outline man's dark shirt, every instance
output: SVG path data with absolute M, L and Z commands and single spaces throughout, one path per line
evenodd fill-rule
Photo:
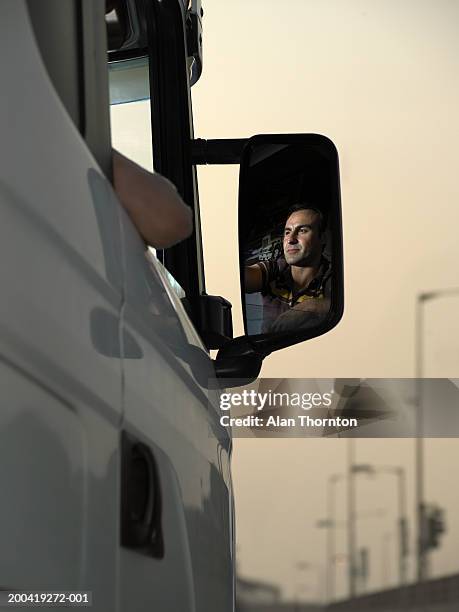
M 308 300 L 322 300 L 331 297 L 331 263 L 323 256 L 318 273 L 304 289 L 295 292 L 291 269 L 283 257 L 276 260 L 258 262 L 263 278 L 261 291 L 263 298 L 263 319 L 262 332 L 275 331 L 290 331 L 294 329 L 303 329 L 317 325 L 328 313 L 319 308 L 317 312 L 298 309 L 294 307 Z

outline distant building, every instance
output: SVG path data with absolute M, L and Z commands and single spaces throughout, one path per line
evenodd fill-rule
M 237 610 L 239 611 L 249 610 L 255 606 L 262 606 L 268 604 L 277 604 L 280 600 L 281 590 L 278 586 L 271 584 L 258 581 L 250 580 L 237 577 L 236 582 L 236 594 Z
M 236 612 L 316 612 L 323 611 L 323 607 L 319 605 L 315 604 L 281 601 L 281 588 L 275 585 L 263 582 L 245 579 L 237 577 L 236 582 Z

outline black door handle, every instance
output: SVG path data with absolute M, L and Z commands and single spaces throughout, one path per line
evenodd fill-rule
M 143 554 L 161 559 L 164 555 L 164 547 L 161 523 L 161 492 L 158 472 L 155 460 L 150 448 L 123 430 L 121 437 L 121 545 L 128 548 L 134 549 Z

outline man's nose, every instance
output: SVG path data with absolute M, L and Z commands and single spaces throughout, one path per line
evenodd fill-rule
M 288 239 L 288 243 L 290 244 L 294 244 L 298 241 L 297 236 L 298 235 L 294 232 L 293 232 L 289 234 Z

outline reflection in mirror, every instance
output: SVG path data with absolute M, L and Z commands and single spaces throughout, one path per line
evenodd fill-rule
M 246 333 L 251 336 L 268 333 L 307 332 L 309 337 L 322 333 L 332 313 L 334 278 L 334 256 L 337 251 L 334 241 L 341 229 L 336 151 L 329 140 L 326 147 L 311 144 L 304 135 L 304 142 L 294 136 L 291 143 L 287 140 L 285 144 L 266 141 L 267 137 L 250 145 L 245 153 L 245 165 L 241 182 L 241 201 L 240 246 L 243 302 L 245 314 Z M 341 238 L 339 234 L 339 249 L 340 253 Z

